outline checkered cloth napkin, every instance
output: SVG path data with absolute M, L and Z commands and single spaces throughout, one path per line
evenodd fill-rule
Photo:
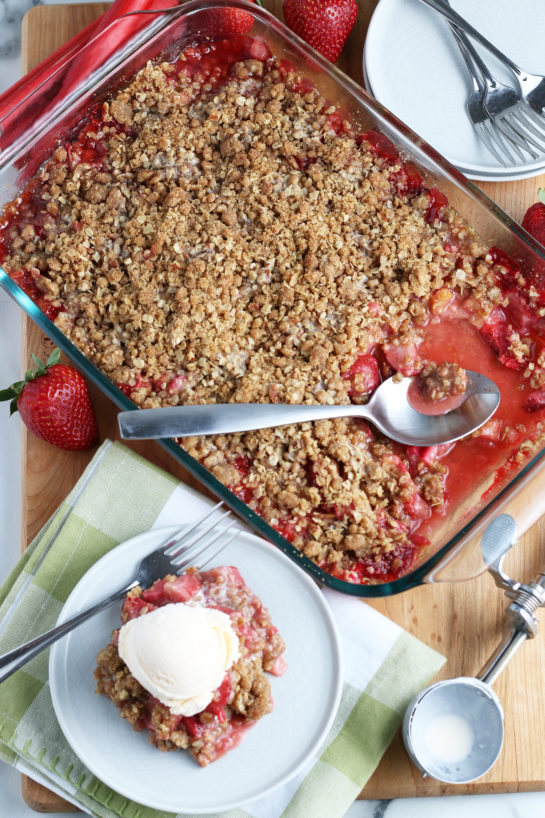
M 211 502 L 121 445 L 107 441 L 99 450 L 77 485 L 33 542 L 0 591 L 0 654 L 53 627 L 73 586 L 95 561 L 121 542 L 148 529 L 182 523 L 199 517 Z M 263 800 L 223 814 L 221 818 L 342 817 L 370 777 L 399 726 L 404 709 L 413 696 L 428 683 L 444 662 L 444 658 L 360 601 L 328 590 L 324 591 L 341 633 L 345 676 L 342 698 L 337 717 L 323 748 L 298 777 Z M 0 757 L 89 813 L 102 818 L 166 818 L 167 814 L 139 805 L 112 791 L 88 771 L 68 745 L 55 718 L 48 683 L 48 651 L 44 652 L 0 685 Z

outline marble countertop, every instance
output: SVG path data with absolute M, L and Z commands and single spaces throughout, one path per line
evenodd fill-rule
M 465 818 L 511 818 L 545 815 L 545 792 L 496 795 L 467 796 L 421 799 L 401 799 L 393 801 L 357 801 L 348 812 L 345 818 L 421 818 L 434 818 L 440 813 L 443 818 L 452 818 L 463 814 Z M 0 546 L 0 582 L 3 581 L 19 557 L 20 541 L 20 518 L 21 510 L 20 491 L 21 473 L 20 420 L 18 414 L 10 418 L 6 403 L 0 406 L 0 451 L 3 459 L 0 474 L 0 518 L 3 524 L 3 534 Z M 20 77 L 20 33 L 22 16 L 31 5 L 47 5 L 51 0 L 0 0 L 0 93 Z M 0 292 L 0 389 L 20 378 L 20 311 L 2 290 Z M 26 805 L 21 796 L 19 773 L 0 761 L 0 818 L 31 818 L 37 814 Z M 67 813 L 50 814 L 51 818 L 66 818 Z

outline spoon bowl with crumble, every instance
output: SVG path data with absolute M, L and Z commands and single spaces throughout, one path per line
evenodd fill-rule
M 495 383 L 482 374 L 461 368 L 455 364 L 427 364 L 416 377 L 393 376 L 383 381 L 374 392 L 367 403 L 362 405 L 264 404 L 245 404 L 241 403 L 185 405 L 120 412 L 118 416 L 121 437 L 125 439 L 152 439 L 234 433 L 304 422 L 350 416 L 367 420 L 392 440 L 410 446 L 429 446 L 453 442 L 470 434 L 486 423 L 495 412 L 500 402 L 500 392 Z

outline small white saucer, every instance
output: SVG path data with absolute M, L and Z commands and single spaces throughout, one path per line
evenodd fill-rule
M 500 181 L 530 178 L 545 171 L 545 157 L 520 166 L 503 168 L 478 139 L 466 114 L 465 104 L 469 90 L 468 77 L 461 55 L 446 21 L 436 12 L 417 0 L 380 0 L 369 25 L 363 57 L 363 71 L 367 88 L 376 98 L 448 159 L 463 173 L 473 179 L 487 181 Z M 543 33 L 545 29 L 545 3 L 541 0 L 484 0 L 453 0 L 452 6 L 506 54 L 528 71 L 545 75 L 545 49 L 543 45 Z M 502 82 L 514 85 L 514 79 L 506 68 L 476 43 L 478 49 L 493 73 Z

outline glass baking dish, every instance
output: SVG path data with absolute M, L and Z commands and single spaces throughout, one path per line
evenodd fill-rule
M 289 59 L 298 71 L 310 78 L 322 95 L 346 112 L 358 130 L 379 130 L 392 141 L 402 156 L 416 165 L 429 187 L 436 186 L 489 246 L 497 246 L 524 264 L 545 263 L 544 249 L 441 156 L 366 93 L 358 85 L 314 51 L 265 10 L 243 0 L 187 2 L 166 12 L 150 14 L 150 23 L 76 85 L 68 83 L 68 94 L 59 94 L 69 74 L 73 56 L 50 67 L 50 73 L 28 96 L 5 108 L 0 118 L 0 206 L 13 200 L 51 152 L 73 134 L 89 109 L 106 99 L 148 60 L 171 61 L 187 46 L 197 44 L 208 38 L 208 10 L 224 6 L 242 8 L 254 17 L 251 35 L 263 38 L 276 58 Z M 374 584 L 353 584 L 327 574 L 292 545 L 171 439 L 160 443 L 176 459 L 254 529 L 278 546 L 320 583 L 350 595 L 373 597 L 398 593 L 422 583 L 465 579 L 485 571 L 479 541 L 486 526 L 500 513 L 510 512 L 517 521 L 519 535 L 545 512 L 545 495 L 540 492 L 541 471 L 545 462 L 545 448 L 522 466 L 483 498 L 479 485 L 459 508 L 454 508 L 431 544 L 408 573 L 393 581 Z M 124 410 L 137 408 L 131 400 L 100 372 L 61 332 L 0 267 L 0 284 L 23 310 L 116 405 Z M 111 37 L 114 29 L 108 30 L 78 53 L 83 61 L 87 52 L 96 54 L 102 37 Z

